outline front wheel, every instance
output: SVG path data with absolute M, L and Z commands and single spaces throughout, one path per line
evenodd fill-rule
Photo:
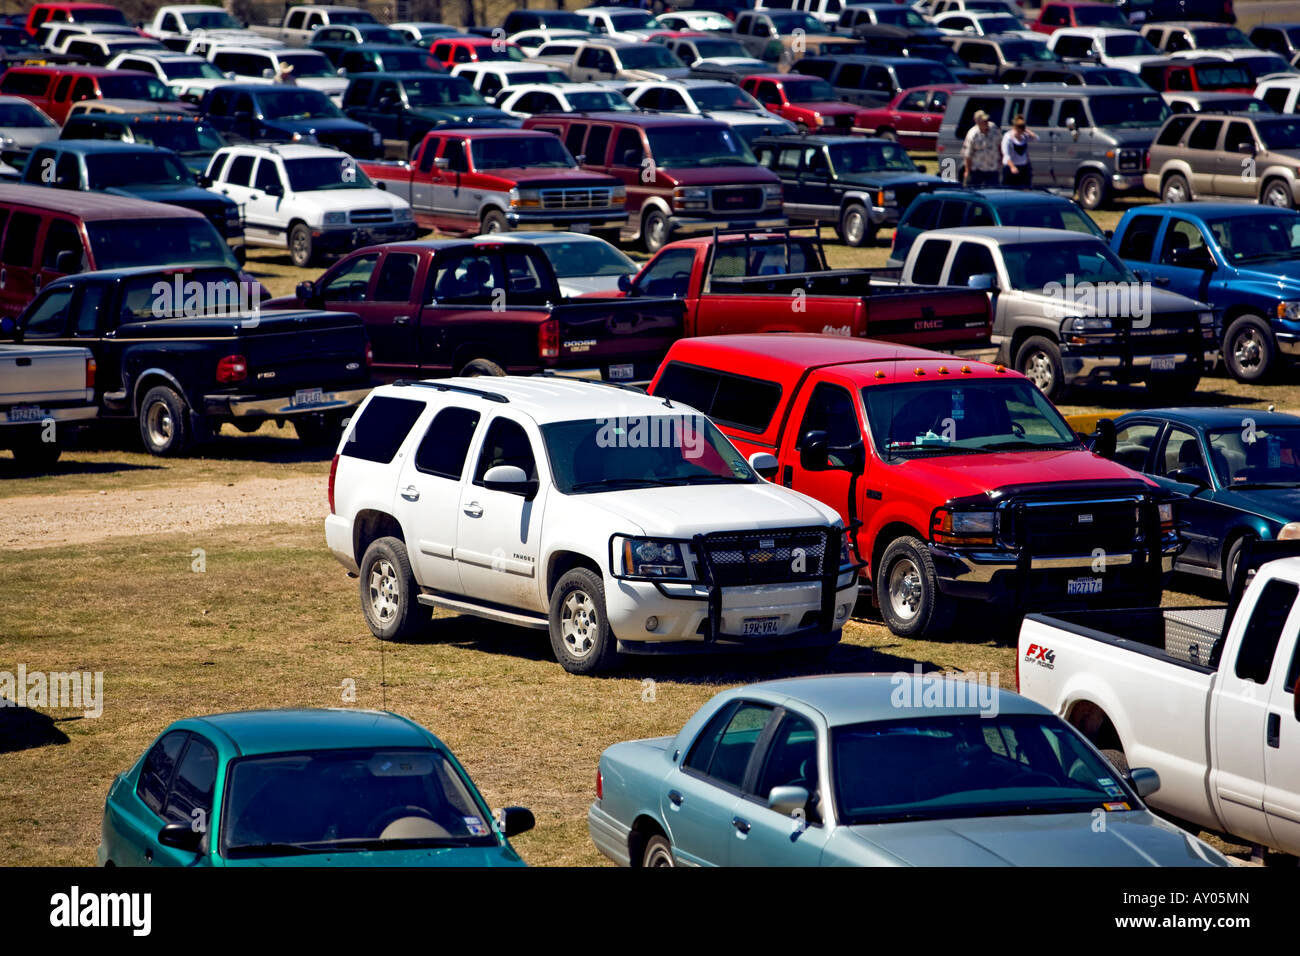
M 850 247 L 859 247 L 873 243 L 874 238 L 866 211 L 864 206 L 854 203 L 846 207 L 842 214 L 838 230 L 841 240 Z
M 1255 315 L 1245 315 L 1237 318 L 1230 325 L 1225 335 L 1223 350 L 1225 363 L 1230 374 L 1239 382 L 1254 383 L 1261 381 L 1267 376 L 1274 356 L 1274 344 L 1271 330 L 1263 318 Z
M 509 230 L 509 225 L 505 215 L 501 212 L 497 210 L 492 210 L 484 214 L 482 219 L 481 230 L 481 234 L 496 234 L 505 232 Z
M 289 247 L 290 257 L 293 265 L 299 268 L 305 268 L 315 263 L 317 256 L 309 227 L 302 223 L 297 223 L 291 229 L 289 235 Z
M 578 567 L 566 573 L 557 584 L 552 594 L 549 615 L 549 631 L 552 647 L 558 661 L 565 670 L 574 674 L 592 674 L 611 668 L 617 659 L 616 640 L 608 623 L 603 582 L 598 574 L 589 569 Z
M 887 625 L 894 634 L 904 637 L 931 637 L 946 630 L 952 619 L 953 602 L 942 595 L 938 585 L 938 577 L 928 548 L 924 542 L 914 536 L 906 536 L 893 541 L 884 551 L 876 578 L 881 610 Z
M 374 636 L 382 640 L 399 640 L 414 637 L 431 616 L 429 610 L 418 602 L 418 585 L 413 574 L 404 542 L 397 538 L 387 536 L 374 540 L 367 548 L 360 563 L 359 584 L 361 605 L 367 625 Z
M 661 210 L 651 209 L 644 217 L 642 223 L 642 242 L 646 251 L 651 254 L 655 253 L 667 243 L 670 231 L 668 218 Z
M 1251 540 L 1249 535 L 1243 535 L 1232 544 L 1223 560 L 1222 571 L 1224 584 L 1230 598 L 1238 576 L 1241 557 L 1248 540 Z
M 1016 354 L 1015 369 L 1027 377 L 1046 397 L 1053 401 L 1058 400 L 1065 391 L 1064 375 L 1059 346 L 1049 339 L 1041 336 L 1032 336 L 1022 344 Z

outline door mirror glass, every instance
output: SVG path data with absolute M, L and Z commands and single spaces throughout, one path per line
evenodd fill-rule
M 805 810 L 810 799 L 810 794 L 808 790 L 802 787 L 794 786 L 776 786 L 770 791 L 768 799 L 768 807 L 776 812 L 785 816 L 793 816 L 796 812 Z

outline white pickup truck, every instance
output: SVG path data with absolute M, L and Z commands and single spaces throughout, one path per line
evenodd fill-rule
M 619 654 L 820 648 L 836 644 L 857 600 L 856 568 L 849 556 L 844 528 L 833 508 L 761 478 L 757 471 L 777 465 L 771 455 L 755 454 L 749 463 L 708 419 L 689 407 L 624 387 L 555 377 L 493 377 L 399 383 L 374 389 L 346 432 L 331 467 L 327 545 L 348 572 L 359 577 L 361 605 L 367 624 L 379 639 L 409 638 L 428 625 L 430 606 L 548 632 L 556 658 L 570 673 L 593 673 L 613 667 Z
M 10 344 L 0 344 L 0 448 L 11 449 L 19 468 L 26 471 L 48 468 L 59 458 L 68 428 L 97 416 L 98 410 L 95 395 L 95 361 L 88 349 Z
M 372 13 L 357 7 L 307 4 L 289 7 L 279 25 L 251 25 L 248 29 L 253 33 L 282 41 L 292 46 L 305 46 L 309 44 L 315 31 L 321 27 L 361 23 L 373 24 L 378 22 Z
M 1171 817 L 1300 856 L 1300 699 L 1294 691 L 1300 663 L 1300 557 L 1282 557 L 1262 564 L 1235 606 L 1158 608 L 1027 615 L 1018 640 L 1018 691 L 1050 709 L 1082 731 L 1124 773 L 1131 765 L 1157 770 L 1162 785 L 1148 802 Z M 1294 541 L 1263 544 L 1259 551 L 1284 547 L 1297 554 Z M 1242 558 L 1246 569 L 1258 563 L 1259 553 Z

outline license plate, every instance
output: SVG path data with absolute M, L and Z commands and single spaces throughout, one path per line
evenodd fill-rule
M 1067 595 L 1088 595 L 1101 593 L 1103 585 L 1103 579 L 1099 577 L 1085 577 L 1081 578 L 1071 579 L 1067 582 Z
M 1153 356 L 1151 362 L 1151 369 L 1154 371 L 1174 371 L 1176 361 L 1175 356 L 1169 355 L 1164 356 Z
M 9 409 L 8 418 L 8 422 L 39 422 L 48 417 L 48 413 L 42 408 L 35 406 L 17 406 Z
M 591 227 L 590 223 L 575 223 L 570 226 L 570 232 L 582 234 L 587 234 L 591 232 Z
M 634 376 L 634 366 L 631 364 L 620 364 L 609 366 L 609 380 L 631 380 Z
M 759 617 L 755 618 L 745 618 L 742 622 L 742 636 L 769 636 L 778 634 L 779 617 Z
M 319 388 L 313 389 L 302 389 L 296 391 L 291 404 L 296 407 L 301 406 L 316 405 L 324 403 L 325 399 L 323 389 Z

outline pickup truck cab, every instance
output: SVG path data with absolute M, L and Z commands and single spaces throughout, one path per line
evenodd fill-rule
M 374 186 L 351 158 L 337 151 L 317 146 L 297 145 L 249 145 L 226 147 L 214 155 L 206 175 L 213 191 L 229 198 L 243 210 L 245 238 L 249 244 L 288 249 L 292 262 L 301 268 L 318 262 L 322 256 L 347 252 L 360 245 L 413 238 L 420 232 L 408 202 Z
M 1053 711 L 1083 732 L 1121 773 L 1139 764 L 1157 770 L 1162 787 L 1148 799 L 1153 807 L 1177 819 L 1294 855 L 1300 854 L 1300 698 L 1294 683 L 1300 664 L 1300 615 L 1296 614 L 1300 587 L 1300 558 L 1289 556 L 1263 562 L 1247 585 L 1245 573 L 1228 606 L 1152 607 L 1117 612 L 1101 610 L 1029 615 L 1022 625 L 1017 651 L 1019 692 Z M 1294 541 L 1259 546 L 1259 556 L 1244 555 L 1242 568 L 1248 571 L 1269 553 L 1295 555 Z
M 689 75 L 690 69 L 675 55 L 660 44 L 634 41 L 592 40 L 583 43 L 578 47 L 567 70 L 570 79 L 577 82 L 612 80 L 633 81 L 682 79 Z
M 245 84 L 268 85 L 276 84 L 285 68 L 289 68 L 293 86 L 323 93 L 337 104 L 347 86 L 347 79 L 338 75 L 337 69 L 324 54 L 313 50 L 254 46 L 220 43 L 210 47 L 206 55 L 210 62 L 232 82 Z
M 584 171 L 558 138 L 547 132 L 517 129 L 462 129 L 429 133 L 408 162 L 362 162 L 361 169 L 379 186 L 411 204 L 419 224 L 425 228 L 467 235 L 502 232 L 517 228 L 549 228 L 598 232 L 616 240 L 627 219 L 625 185 L 613 176 Z
M 430 606 L 548 632 L 556 659 L 570 673 L 590 674 L 614 667 L 620 655 L 823 647 L 836 643 L 857 597 L 842 524 L 830 507 L 764 481 L 714 425 L 693 409 L 598 383 L 542 378 L 499 378 L 400 383 L 376 389 L 357 414 L 333 461 L 325 533 L 330 552 L 359 580 L 362 611 L 373 634 L 382 639 L 407 639 L 428 626 Z
M 99 414 L 95 398 L 96 360 L 88 349 L 54 348 L 37 345 L 0 344 L 0 448 L 10 449 L 20 471 L 34 471 L 49 468 L 60 456 L 67 433 Z M 6 326 L 13 328 L 13 319 L 6 318 L 0 324 L 0 332 Z
M 835 508 L 850 531 L 850 546 L 889 628 L 900 636 L 938 635 L 946 630 L 962 602 L 979 602 L 982 610 L 1020 612 L 1027 608 L 1101 606 L 1114 608 L 1157 601 L 1178 547 L 1173 511 L 1152 482 L 1085 449 L 1058 411 L 1024 378 L 1008 369 L 905 346 L 813 335 L 735 335 L 681 340 L 673 347 L 648 390 L 654 396 L 701 410 L 775 483 L 811 495 Z
M 125 27 L 129 26 L 125 14 L 113 5 L 89 2 L 54 2 L 52 3 L 36 3 L 29 9 L 25 25 L 27 32 L 34 36 L 42 25 L 62 23 L 100 24 Z
M 632 301 L 565 299 L 546 253 L 529 243 L 486 240 L 429 240 L 361 249 L 337 263 L 315 282 L 299 283 L 295 297 L 273 300 L 265 308 L 322 308 L 361 314 L 374 347 L 377 372 L 383 378 L 526 374 L 552 369 L 617 381 L 647 381 L 682 328 L 683 303 L 661 298 Z
M 145 32 L 173 50 L 182 50 L 195 34 L 210 35 L 214 33 L 233 33 L 245 30 L 244 24 L 219 7 L 208 4 L 192 4 L 188 5 L 165 5 L 157 9 Z
M 315 90 L 277 85 L 227 84 L 207 92 L 200 103 L 200 111 L 212 125 L 234 142 L 272 142 L 312 144 L 333 147 L 359 159 L 380 156 L 383 146 L 381 134 L 366 123 L 345 115 L 322 93 Z
M 467 126 L 516 127 L 520 122 L 493 106 L 465 78 L 420 72 L 368 73 L 352 79 L 341 103 L 346 116 L 377 129 L 387 150 L 395 150 L 400 159 L 414 152 L 429 131 L 444 126 Z
M 802 132 L 836 131 L 848 133 L 852 131 L 857 109 L 837 96 L 833 88 L 822 78 L 811 76 L 772 73 L 746 76 L 740 83 L 741 89 L 750 94 L 769 111 L 794 124 Z
M 1217 359 L 1218 350 L 1214 313 L 1208 305 L 1150 283 L 1133 273 L 1100 238 L 1067 230 L 994 226 L 933 230 L 922 233 L 910 247 L 900 281 L 987 290 L 993 312 L 993 342 L 998 348 L 998 360 L 1025 375 L 1053 401 L 1074 384 L 1145 382 L 1149 391 L 1184 398 L 1195 391 L 1207 361 Z
M 327 312 L 262 313 L 259 308 L 260 286 L 231 269 L 219 267 L 142 268 L 93 272 L 61 278 L 45 286 L 16 322 L 21 343 L 90 349 L 98 367 L 93 390 L 103 418 L 136 419 L 145 448 L 155 455 L 177 455 L 213 435 L 225 421 L 244 431 L 254 431 L 268 420 L 293 422 L 304 441 L 336 441 L 344 414 L 359 403 L 371 385 L 368 342 L 358 316 Z
M 324 26 L 344 24 L 378 23 L 373 14 L 361 8 L 344 6 L 306 4 L 288 7 L 279 25 L 252 25 L 247 29 L 255 34 L 279 40 L 292 46 L 307 46 L 316 30 Z
M 1293 364 L 1300 355 L 1300 212 L 1264 205 L 1202 202 L 1148 205 L 1125 213 L 1117 227 L 1110 246 L 1126 265 L 1149 276 L 1163 288 L 1207 302 L 1214 308 L 1222 329 L 1221 349 L 1228 372 L 1238 381 L 1252 383 Z

